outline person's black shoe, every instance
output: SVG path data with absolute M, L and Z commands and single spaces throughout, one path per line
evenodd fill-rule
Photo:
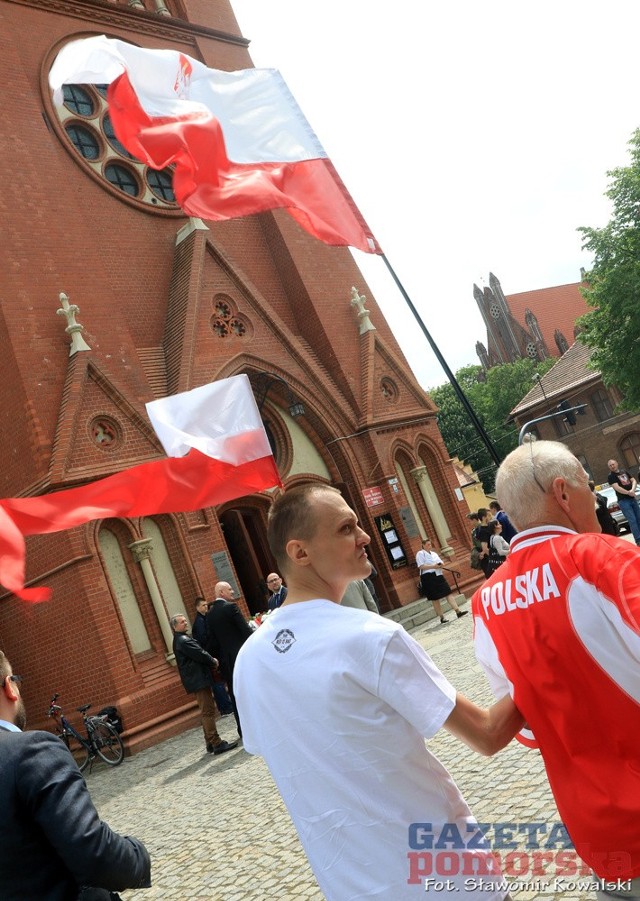
M 208 753 L 212 753 L 214 752 L 214 748 L 213 744 L 209 743 L 207 743 L 206 746 L 206 752 Z
M 232 742 L 228 742 L 223 740 L 221 743 L 213 747 L 213 754 L 218 755 L 224 753 L 233 749 L 237 747 L 239 741 Z
M 447 622 L 447 619 L 443 616 L 441 616 L 440 619 L 440 623 L 443 624 Z
M 455 612 L 458 619 L 459 618 L 463 616 L 468 614 L 469 611 L 467 610 L 459 610 Z

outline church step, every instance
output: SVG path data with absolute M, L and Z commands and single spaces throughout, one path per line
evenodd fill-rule
M 387 618 L 399 623 L 409 632 L 427 622 L 438 618 L 432 603 L 432 602 L 426 599 L 421 599 L 382 615 Z M 461 609 L 465 608 L 467 604 L 467 598 L 462 593 L 454 596 L 457 604 Z M 449 619 L 456 615 L 443 600 L 443 613 Z

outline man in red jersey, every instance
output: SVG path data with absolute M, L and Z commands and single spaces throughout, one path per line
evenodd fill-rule
M 528 722 L 519 740 L 541 751 L 557 806 L 577 851 L 601 881 L 597 897 L 640 899 L 640 556 L 636 545 L 600 532 L 586 471 L 564 444 L 540 440 L 517 448 L 501 463 L 496 482 L 496 494 L 519 532 L 512 540 L 509 558 L 472 597 L 476 653 L 498 697 L 512 684 L 514 701 Z

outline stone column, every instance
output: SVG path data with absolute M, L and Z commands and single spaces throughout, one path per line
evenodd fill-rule
M 440 546 L 440 555 L 450 558 L 454 556 L 454 550 L 447 544 L 450 533 L 447 523 L 426 467 L 424 465 L 410 470 L 411 475 L 418 486 L 434 526 Z
M 128 545 L 135 562 L 139 563 L 156 613 L 167 649 L 166 658 L 168 662 L 175 664 L 175 658 L 173 652 L 173 634 L 169 620 L 170 614 L 167 613 L 162 596 L 157 583 L 150 559 L 152 547 L 152 539 L 148 538 L 135 541 Z

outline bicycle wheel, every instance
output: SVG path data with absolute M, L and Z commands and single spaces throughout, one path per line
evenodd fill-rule
M 110 766 L 117 766 L 124 760 L 124 747 L 120 736 L 114 727 L 105 721 L 94 724 L 92 736 L 95 750 L 101 759 Z
M 83 744 L 72 734 L 65 732 L 60 736 L 63 741 L 74 758 L 81 772 L 83 772 L 87 766 L 89 761 L 89 749 Z

